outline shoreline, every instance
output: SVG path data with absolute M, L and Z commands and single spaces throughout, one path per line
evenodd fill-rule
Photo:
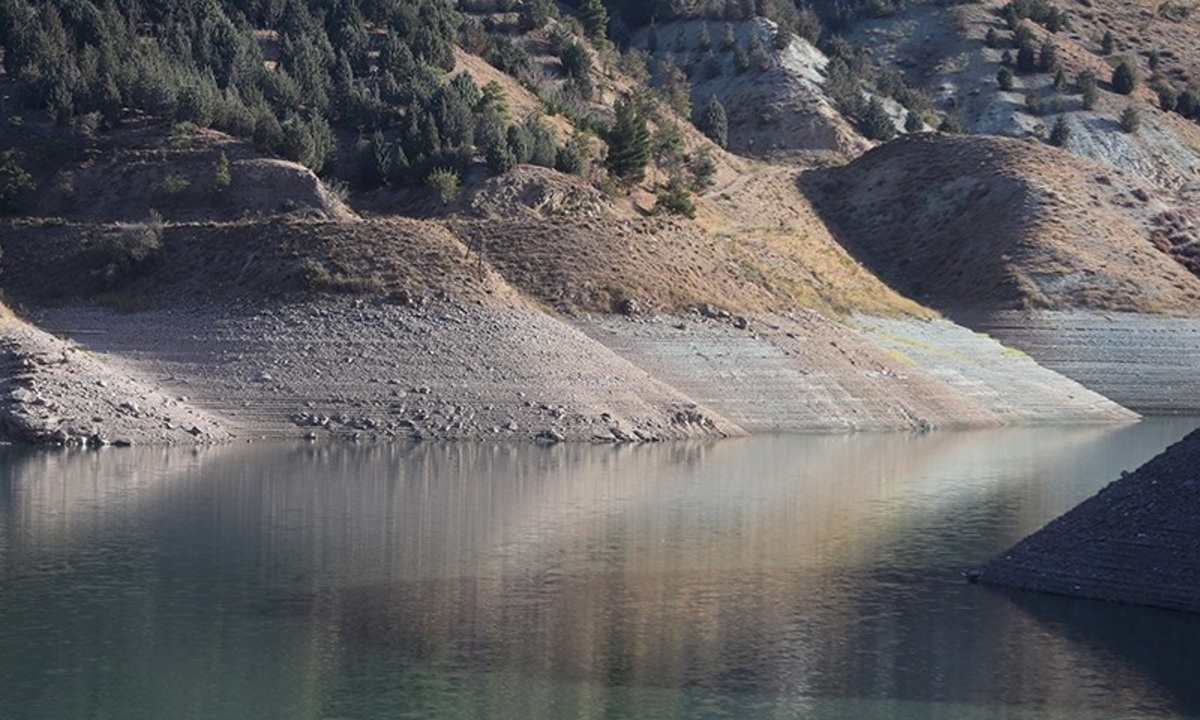
M 485 299 L 418 301 L 334 297 L 300 302 L 183 306 L 125 313 L 89 304 L 40 308 L 31 313 L 37 327 L 14 319 L 5 326 L 6 357 L 18 365 L 29 360 L 31 379 L 12 378 L 0 396 L 8 439 L 86 444 L 89 438 L 135 444 L 217 442 L 233 439 L 306 438 L 632 442 L 733 436 L 766 432 L 926 431 L 936 429 L 1073 422 L 1124 423 L 1138 416 L 992 341 L 947 321 L 859 317 L 838 323 L 815 313 L 768 313 L 733 318 L 699 312 L 651 316 L 557 316 L 520 302 Z M 200 434 L 189 434 L 175 416 L 203 418 Z M 30 415 L 37 393 L 58 412 Z M 36 357 L 68 358 L 45 364 Z

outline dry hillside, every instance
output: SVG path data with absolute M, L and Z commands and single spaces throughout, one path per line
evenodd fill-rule
M 801 184 L 818 204 L 840 240 L 896 290 L 941 310 L 1086 307 L 1160 313 L 1193 314 L 1200 311 L 1200 279 L 1153 242 L 1170 210 L 1151 186 L 1120 172 L 1041 145 L 999 138 L 923 135 L 896 140 L 843 167 L 806 175 Z

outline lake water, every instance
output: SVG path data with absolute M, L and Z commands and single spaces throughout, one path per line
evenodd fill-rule
M 1158 419 L 1131 426 L 836 436 L 769 436 L 704 443 L 615 447 L 464 444 L 370 445 L 242 445 L 201 449 L 111 449 L 100 452 L 0 451 L 0 718 L 867 718 L 1174 718 L 1200 715 L 1200 617 L 997 590 L 966 584 L 961 574 L 1158 452 L 1199 423 L 1196 419 Z

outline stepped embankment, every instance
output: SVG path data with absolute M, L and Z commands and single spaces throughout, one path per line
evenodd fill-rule
M 1200 488 L 1200 431 L 1195 431 L 1133 472 L 1126 473 L 1089 499 L 968 575 L 979 582 L 1058 594 L 1200 612 L 1200 523 L 1195 512 L 1195 499 Z

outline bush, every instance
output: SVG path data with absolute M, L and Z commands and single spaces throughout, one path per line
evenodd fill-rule
M 1070 127 L 1067 122 L 1064 116 L 1060 115 L 1057 118 L 1051 130 L 1048 141 L 1052 145 L 1058 147 L 1062 147 L 1066 145 L 1071 133 Z
M 868 139 L 886 141 L 895 137 L 896 132 L 895 125 L 880 99 L 873 96 L 867 104 L 860 124 L 864 134 Z
M 1009 68 L 1002 66 L 997 73 L 997 81 L 999 88 L 1003 91 L 1011 91 L 1013 88 L 1013 83 L 1014 77 L 1012 72 Z
M 34 190 L 35 186 L 32 177 L 21 165 L 21 156 L 16 150 L 6 150 L 0 156 L 0 214 L 14 214 L 23 209 L 30 193 Z
M 690 169 L 693 176 L 692 189 L 696 192 L 701 192 L 713 186 L 718 169 L 717 165 L 708 148 L 704 148 L 691 160 Z
M 1082 95 L 1082 101 L 1083 109 L 1088 110 L 1093 109 L 1098 98 L 1098 83 L 1094 71 L 1086 70 L 1079 74 L 1077 81 Z
M 690 219 L 694 218 L 696 214 L 696 209 L 689 190 L 680 177 L 676 175 L 671 177 L 667 185 L 659 187 L 656 193 L 656 200 L 655 211 L 684 216 Z
M 1119 120 L 1119 124 L 1122 130 L 1127 133 L 1134 133 L 1140 128 L 1141 116 L 1139 108 L 1130 103 L 1124 110 Z
M 156 263 L 162 248 L 163 225 L 161 216 L 152 210 L 150 219 L 146 222 L 121 227 L 112 235 L 105 238 L 99 247 L 100 254 L 99 267 L 92 273 L 104 290 L 112 289 L 143 274 Z
M 213 165 L 213 171 L 212 190 L 216 193 L 220 194 L 230 186 L 232 180 L 229 159 L 223 151 Z
M 443 204 L 447 205 L 456 199 L 458 195 L 460 184 L 459 176 L 454 170 L 446 168 L 438 168 L 430 172 L 426 179 L 425 184 Z
M 1112 83 L 1114 91 L 1120 94 L 1127 95 L 1131 94 L 1137 85 L 1137 73 L 1132 61 L 1127 58 L 1122 58 L 1114 69 L 1112 77 Z

